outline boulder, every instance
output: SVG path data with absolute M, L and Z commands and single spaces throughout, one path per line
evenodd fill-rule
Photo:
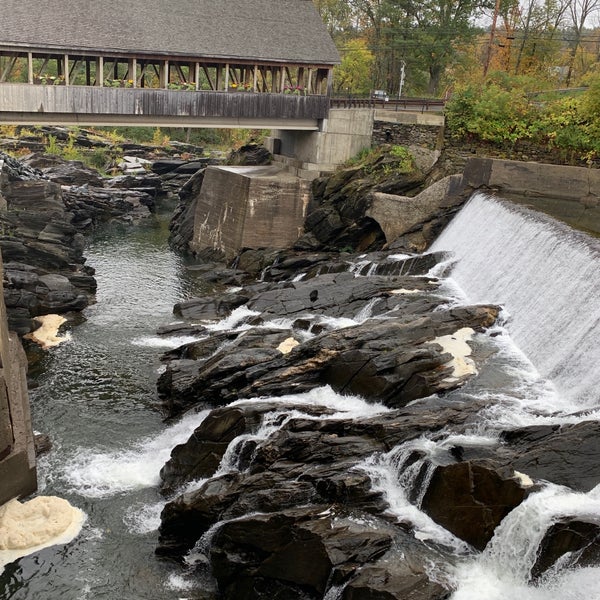
M 583 521 L 576 518 L 562 518 L 559 522 L 552 524 L 545 534 L 539 547 L 537 557 L 531 572 L 531 578 L 536 581 L 560 561 L 561 568 L 570 568 L 596 566 L 600 565 L 600 525 Z
M 278 597 L 315 599 L 323 597 L 331 580 L 335 580 L 337 573 L 344 573 L 359 564 L 364 564 L 375 560 L 387 551 L 393 542 L 390 534 L 350 520 L 337 519 L 335 513 L 326 506 L 316 506 L 308 508 L 291 509 L 268 515 L 248 516 L 223 524 L 214 536 L 210 557 L 214 575 L 225 599 L 250 598 L 273 598 L 273 591 L 278 590 Z
M 515 477 L 513 469 L 501 469 L 479 462 L 465 461 L 436 467 L 422 502 L 422 509 L 433 519 L 456 536 L 479 550 L 483 550 L 493 535 L 495 529 L 509 512 L 523 501 L 527 492 Z

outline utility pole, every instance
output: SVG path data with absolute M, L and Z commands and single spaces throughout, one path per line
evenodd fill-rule
M 402 98 L 401 97 L 403 87 L 405 79 L 405 68 L 406 64 L 404 60 L 402 60 L 401 63 L 400 78 L 398 95 L 398 99 Z

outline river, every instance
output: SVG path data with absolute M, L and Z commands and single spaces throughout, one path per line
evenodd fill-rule
M 161 340 L 154 334 L 159 325 L 173 321 L 173 304 L 201 290 L 188 276 L 183 260 L 168 249 L 168 215 L 164 212 L 137 227 L 111 226 L 92 237 L 86 250 L 88 264 L 95 268 L 98 283 L 97 302 L 85 310 L 83 323 L 70 327 L 71 340 L 49 351 L 36 367 L 31 398 L 34 428 L 50 436 L 54 450 L 39 461 L 39 493 L 64 497 L 88 516 L 79 538 L 67 546 L 52 547 L 8 565 L 0 577 L 0 599 L 73 600 L 173 599 L 182 597 L 179 567 L 154 556 L 160 511 L 164 502 L 157 491 L 158 473 L 176 442 L 185 440 L 203 416 L 196 415 L 167 427 L 157 406 L 156 382 L 160 353 L 185 341 L 180 339 Z
M 190 414 L 177 423 L 165 424 L 157 407 L 156 384 L 160 353 L 185 341 L 180 338 L 160 339 L 155 333 L 158 326 L 173 320 L 172 304 L 201 292 L 203 287 L 193 279 L 183 260 L 168 250 L 166 221 L 161 217 L 136 228 L 115 227 L 94 237 L 87 250 L 88 262 L 97 269 L 98 301 L 84 312 L 85 322 L 71 328 L 72 340 L 46 353 L 31 396 L 35 426 L 51 436 L 55 449 L 40 461 L 40 492 L 65 497 L 88 515 L 81 536 L 69 545 L 53 547 L 9 565 L 0 577 L 0 598 L 57 600 L 136 599 L 161 600 L 203 597 L 200 590 L 191 590 L 179 566 L 154 556 L 160 512 L 164 503 L 157 490 L 159 471 L 175 445 L 185 440 L 206 413 Z M 487 401 L 481 420 L 459 443 L 480 446 L 496 442 L 499 432 L 529 425 L 576 423 L 600 418 L 594 365 L 600 359 L 597 337 L 600 309 L 597 300 L 600 289 L 597 245 L 579 235 L 485 197 L 474 198 L 435 243 L 434 250 L 452 251 L 451 264 L 438 266 L 445 294 L 459 302 L 503 302 L 505 322 L 495 328 L 494 335 L 480 335 L 476 343 L 494 347 L 495 360 L 485 365 L 479 376 L 452 394 Z M 600 486 L 584 494 L 549 483 L 511 512 L 482 553 L 465 553 L 457 546 L 457 564 L 443 576 L 451 583 L 453 600 L 583 600 L 600 598 L 600 567 L 553 571 L 535 586 L 529 582 L 529 572 L 541 538 L 549 525 L 564 516 L 580 516 L 585 522 L 600 523 Z M 368 458 L 362 466 L 400 521 L 411 522 L 420 539 L 432 539 L 448 546 L 448 534 L 408 502 L 398 469 L 399 458 L 410 445 Z M 451 430 L 446 438 L 433 440 L 426 436 L 413 442 L 427 458 L 457 440 Z M 326 394 L 331 407 L 348 409 L 348 399 Z M 375 407 L 359 403 L 351 417 L 360 419 Z M 315 389 L 302 398 L 303 404 L 314 399 L 323 404 L 323 392 Z

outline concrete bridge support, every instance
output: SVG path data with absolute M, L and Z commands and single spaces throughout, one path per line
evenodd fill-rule
M 321 120 L 319 131 L 306 131 L 274 130 L 266 145 L 275 156 L 275 160 L 286 166 L 291 173 L 307 179 L 313 179 L 324 173 L 332 172 L 339 166 L 362 150 L 371 146 L 375 110 L 368 109 L 330 109 L 328 117 Z

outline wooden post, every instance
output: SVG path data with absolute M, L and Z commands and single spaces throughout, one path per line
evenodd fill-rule
M 165 60 L 160 62 L 160 87 L 164 89 L 168 88 L 169 78 L 169 60 Z
M 307 89 L 307 93 L 311 94 L 313 93 L 312 86 L 312 76 L 313 70 L 314 69 L 310 68 L 308 70 L 308 78 Z
M 333 88 L 333 70 L 329 68 L 327 76 L 327 96 L 331 97 Z
M 85 59 L 85 69 L 86 85 L 89 86 L 91 85 L 91 71 L 90 60 L 87 56 Z
M 254 65 L 253 82 L 253 90 L 256 94 L 257 90 L 257 86 L 258 70 L 258 66 L 256 65 Z
M 226 63 L 225 68 L 225 91 L 227 92 L 229 89 L 229 65 L 230 64 Z
M 65 53 L 64 58 L 64 75 L 65 85 L 69 85 L 70 81 L 69 64 L 69 55 Z
M 104 61 L 102 55 L 96 59 L 96 84 L 100 87 L 104 87 Z
M 128 61 L 128 80 L 132 80 L 132 87 L 137 88 L 137 58 L 133 58 Z
M 28 52 L 27 54 L 28 60 L 28 82 L 29 84 L 33 84 L 33 56 L 32 52 Z

